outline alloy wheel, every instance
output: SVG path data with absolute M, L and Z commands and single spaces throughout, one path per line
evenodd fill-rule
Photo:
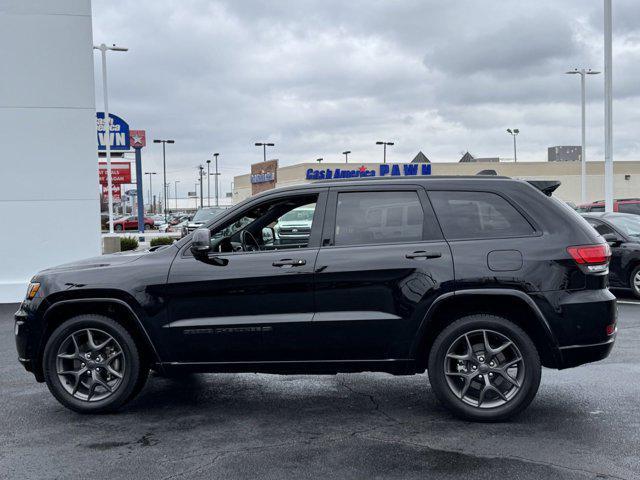
M 632 286 L 635 291 L 637 295 L 640 295 L 640 270 L 638 270 L 635 274 L 632 281 Z
M 106 399 L 114 393 L 120 386 L 125 373 L 126 359 L 120 344 L 110 335 L 102 330 L 91 328 L 85 328 L 72 333 L 61 343 L 56 356 L 56 370 L 60 383 L 68 393 L 77 399 L 89 402 L 95 402 Z
M 507 403 L 515 397 L 522 387 L 525 374 L 523 355 L 513 341 L 503 334 L 492 330 L 482 329 L 471 331 L 460 336 L 452 343 L 447 351 L 444 361 L 444 371 L 447 383 L 454 395 L 467 404 L 474 407 L 486 409 L 498 407 Z

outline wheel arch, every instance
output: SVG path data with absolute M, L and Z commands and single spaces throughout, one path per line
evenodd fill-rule
M 38 371 L 34 372 L 37 378 L 41 372 L 44 347 L 48 339 L 54 330 L 65 321 L 76 316 L 84 314 L 96 314 L 108 317 L 120 323 L 133 337 L 138 343 L 144 359 L 148 364 L 161 365 L 161 359 L 147 331 L 134 310 L 128 303 L 121 299 L 106 297 L 98 297 L 96 298 L 83 298 L 59 300 L 48 307 L 44 315 L 44 328 L 38 351 L 38 360 L 34 366 Z
M 557 340 L 543 314 L 538 307 L 528 295 L 518 290 L 506 289 L 475 289 L 450 292 L 442 295 L 433 302 L 421 323 L 411 349 L 411 356 L 416 359 L 416 366 L 419 371 L 424 371 L 427 365 L 427 361 L 431 347 L 439 333 L 456 319 L 475 314 L 492 314 L 506 318 L 522 328 L 531 338 L 539 353 L 542 363 L 545 367 L 556 368 L 561 364 L 560 352 Z M 515 310 L 519 315 L 512 315 Z

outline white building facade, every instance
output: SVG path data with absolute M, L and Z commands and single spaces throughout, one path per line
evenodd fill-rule
M 97 178 L 96 134 L 91 9 L 90 0 L 3 0 L 0 4 L 0 63 L 3 67 L 0 85 L 0 215 L 4 229 L 0 235 L 0 303 L 21 301 L 25 294 L 28 281 L 38 270 L 77 259 L 100 254 L 99 200 L 96 188 Z

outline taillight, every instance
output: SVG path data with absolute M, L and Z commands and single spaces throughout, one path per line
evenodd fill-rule
M 571 246 L 567 248 L 567 252 L 569 253 L 576 263 L 580 265 L 583 269 L 590 273 L 598 273 L 606 271 L 608 267 L 609 260 L 611 256 L 611 251 L 609 246 L 606 242 L 602 244 L 575 246 Z

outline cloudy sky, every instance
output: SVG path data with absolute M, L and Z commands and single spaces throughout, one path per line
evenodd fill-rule
M 408 162 L 420 149 L 434 162 L 456 161 L 466 149 L 476 156 L 513 157 L 511 138 L 504 129 L 519 128 L 518 155 L 519 160 L 546 160 L 546 146 L 580 143 L 579 77 L 562 73 L 577 66 L 603 70 L 602 0 L 339 0 L 232 0 L 228 1 L 188 0 L 93 0 L 94 41 L 127 46 L 130 52 L 111 54 L 108 61 L 111 111 L 127 119 L 132 127 L 146 129 L 150 138 L 172 138 L 177 141 L 168 151 L 168 181 L 180 180 L 180 196 L 193 189 L 198 165 L 220 152 L 221 190 L 228 192 L 233 175 L 248 173 L 249 165 L 262 159 L 262 151 L 253 145 L 258 140 L 277 144 L 268 155 L 286 165 L 323 158 L 327 161 L 340 161 L 342 150 L 351 150 L 353 162 L 382 160 L 377 140 L 395 141 L 388 154 L 391 161 Z M 621 160 L 640 159 L 640 0 L 614 0 L 614 159 Z M 588 157 L 594 160 L 603 158 L 603 75 L 588 77 Z M 145 170 L 161 168 L 161 148 L 150 144 L 144 154 Z M 102 109 L 102 89 L 99 62 L 96 54 L 96 107 Z

